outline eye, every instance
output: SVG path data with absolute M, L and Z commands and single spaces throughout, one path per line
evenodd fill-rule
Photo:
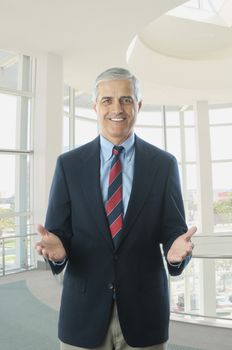
M 112 98 L 103 98 L 102 101 L 103 106 L 104 105 L 108 105 L 112 103 Z
M 120 103 L 124 104 L 125 105 L 130 105 L 134 102 L 133 101 L 132 97 L 128 96 L 124 97 L 121 97 L 120 99 Z

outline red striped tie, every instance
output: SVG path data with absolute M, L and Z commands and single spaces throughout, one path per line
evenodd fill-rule
M 117 247 L 120 239 L 120 235 L 122 231 L 123 219 L 123 214 L 122 191 L 122 167 L 121 162 L 119 156 L 124 148 L 121 146 L 114 146 L 112 151 L 113 155 L 110 171 L 109 177 L 108 200 L 106 204 L 106 212 L 114 245 L 114 247 Z

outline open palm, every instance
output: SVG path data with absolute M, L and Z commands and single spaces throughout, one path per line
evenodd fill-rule
M 187 232 L 178 237 L 173 243 L 167 254 L 167 259 L 169 263 L 176 263 L 181 262 L 189 255 L 191 255 L 194 247 L 193 243 L 191 241 L 191 237 L 196 233 L 197 229 L 195 226 L 190 228 Z
M 37 229 L 41 236 L 41 241 L 36 244 L 36 249 L 39 254 L 44 256 L 44 258 L 47 258 L 54 261 L 61 261 L 65 259 L 66 255 L 66 253 L 62 243 L 60 239 L 54 234 L 46 230 L 42 225 L 38 225 Z

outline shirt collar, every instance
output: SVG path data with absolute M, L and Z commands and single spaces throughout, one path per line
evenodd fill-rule
M 105 163 L 106 162 L 111 158 L 112 154 L 112 149 L 114 145 L 108 140 L 101 135 L 100 136 L 100 145 L 102 157 L 102 161 Z M 135 136 L 133 132 L 132 135 L 127 138 L 123 143 L 118 146 L 124 146 L 123 154 L 125 158 L 127 158 L 128 161 L 130 161 L 134 152 L 134 146 Z

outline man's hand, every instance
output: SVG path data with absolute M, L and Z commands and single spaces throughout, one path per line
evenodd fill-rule
M 195 226 L 190 228 L 187 232 L 178 237 L 173 243 L 167 254 L 167 259 L 169 263 L 174 264 L 179 262 L 180 263 L 189 255 L 191 255 L 194 247 L 194 245 L 191 241 L 191 237 L 194 235 L 197 230 L 197 226 L 196 228 Z
M 41 241 L 36 244 L 36 248 L 37 252 L 45 258 L 47 258 L 53 261 L 62 261 L 66 258 L 66 253 L 62 243 L 60 239 L 54 234 L 46 230 L 42 225 L 37 225 L 37 229 L 41 236 Z

